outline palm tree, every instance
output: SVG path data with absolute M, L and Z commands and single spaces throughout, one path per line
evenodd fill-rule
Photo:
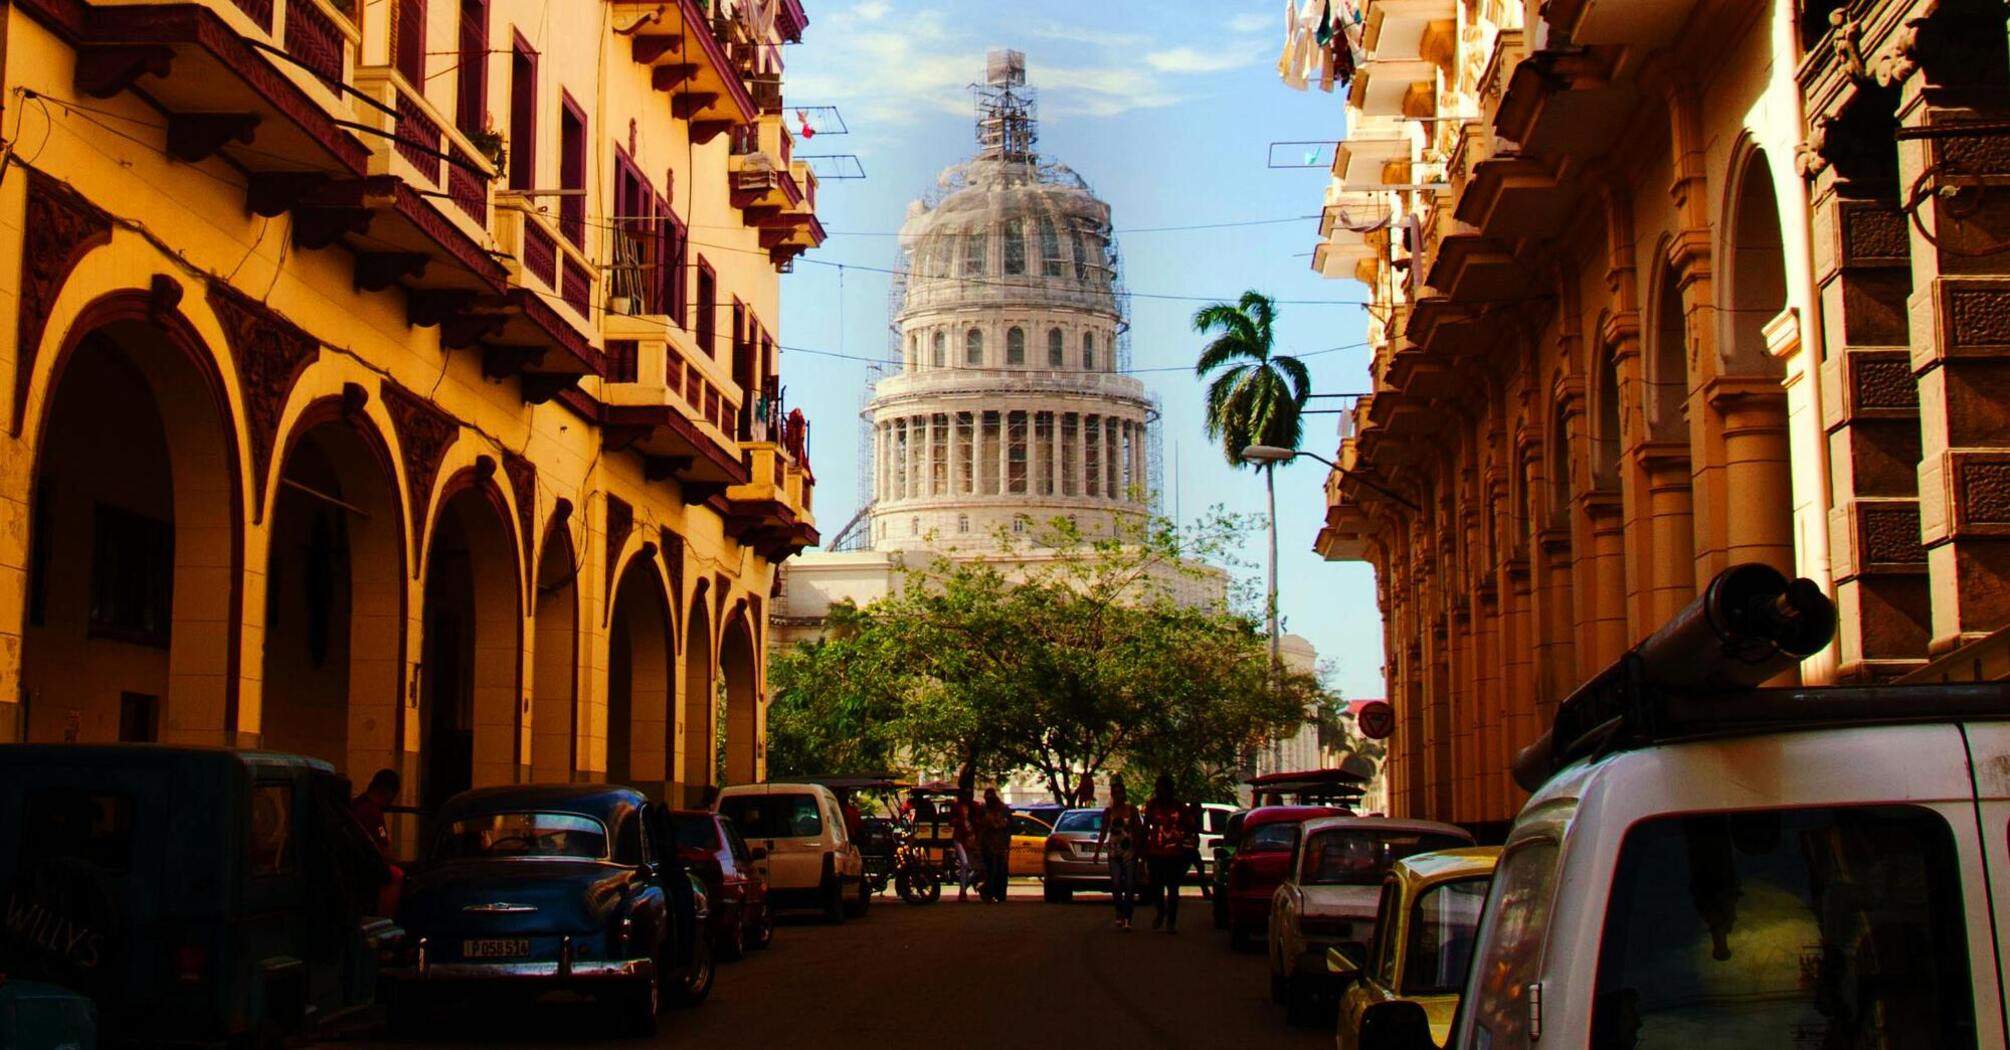
M 1297 452 L 1303 436 L 1303 410 L 1311 393 L 1309 371 L 1298 358 L 1274 353 L 1275 302 L 1270 298 L 1252 289 L 1244 293 L 1237 304 L 1215 303 L 1197 310 L 1192 321 L 1196 332 L 1214 337 L 1201 351 L 1194 370 L 1199 378 L 1213 377 L 1207 392 L 1205 426 L 1208 437 L 1219 440 L 1225 456 L 1232 465 L 1244 466 L 1243 450 L 1253 445 L 1275 446 Z M 1277 613 L 1277 539 L 1274 479 L 1275 461 L 1263 462 L 1268 504 L 1269 574 L 1266 617 L 1274 672 L 1282 666 Z
M 1205 424 L 1208 437 L 1218 440 L 1229 463 L 1241 466 L 1243 449 L 1258 444 L 1297 450 L 1302 440 L 1303 409 L 1311 393 L 1309 371 L 1298 358 L 1274 353 L 1275 304 L 1271 298 L 1253 290 L 1245 292 L 1237 304 L 1215 303 L 1197 310 L 1192 321 L 1197 333 L 1215 336 L 1202 350 L 1195 366 L 1196 376 L 1213 379 L 1208 387 Z

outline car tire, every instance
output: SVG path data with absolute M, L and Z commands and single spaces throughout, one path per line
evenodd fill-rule
M 822 909 L 824 921 L 832 926 L 843 923 L 846 909 L 843 892 L 843 883 L 834 877 L 822 888 Z
M 844 906 L 844 914 L 846 918 L 855 919 L 865 918 L 871 902 L 872 892 L 870 884 L 865 878 L 861 877 L 858 882 L 856 895 L 846 902 Z
M 717 960 L 727 962 L 735 962 L 744 958 L 746 951 L 746 933 L 744 917 L 732 924 L 716 938 L 715 953 Z
M 764 901 L 761 906 L 759 915 L 745 944 L 748 948 L 754 950 L 764 950 L 772 944 L 776 926 L 774 909 L 772 905 Z
M 1072 888 L 1049 881 L 1043 886 L 1043 899 L 1049 903 L 1067 903 L 1071 902 L 1073 894 Z
M 675 975 L 670 988 L 670 1002 L 679 1007 L 692 1007 L 704 1002 L 710 993 L 717 972 L 709 939 L 700 937 L 694 944 L 690 963 Z
M 625 1034 L 639 1038 L 654 1038 L 658 1029 L 658 1017 L 662 1009 L 662 978 L 660 972 L 636 982 L 632 987 L 621 990 L 619 1008 L 613 1012 Z

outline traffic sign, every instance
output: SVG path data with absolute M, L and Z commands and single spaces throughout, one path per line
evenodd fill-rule
M 1394 711 L 1391 705 L 1385 700 L 1373 700 L 1362 704 L 1356 713 L 1357 723 L 1364 737 L 1376 740 L 1386 739 L 1392 735 L 1395 727 Z

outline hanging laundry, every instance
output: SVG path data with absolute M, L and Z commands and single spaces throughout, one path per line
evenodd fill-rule
M 1315 40 L 1322 47 L 1329 46 L 1334 38 L 1335 26 L 1332 17 L 1330 0 L 1321 0 L 1321 14 L 1315 34 Z
M 816 133 L 805 110 L 797 109 L 796 115 L 801 128 L 800 137 L 806 140 L 812 138 Z
M 1305 41 L 1301 32 L 1302 19 L 1295 0 L 1285 0 L 1286 30 L 1284 46 L 1278 65 L 1279 76 L 1287 87 L 1300 91 L 1307 90 L 1307 81 L 1303 74 Z

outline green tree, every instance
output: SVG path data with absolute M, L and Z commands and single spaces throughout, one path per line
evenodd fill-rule
M 828 638 L 774 651 L 769 662 L 768 765 L 772 776 L 872 775 L 894 768 L 900 744 L 895 731 L 904 709 L 907 680 L 886 662 L 890 656 L 882 640 L 866 632 L 867 618 L 847 603 L 832 607 Z

